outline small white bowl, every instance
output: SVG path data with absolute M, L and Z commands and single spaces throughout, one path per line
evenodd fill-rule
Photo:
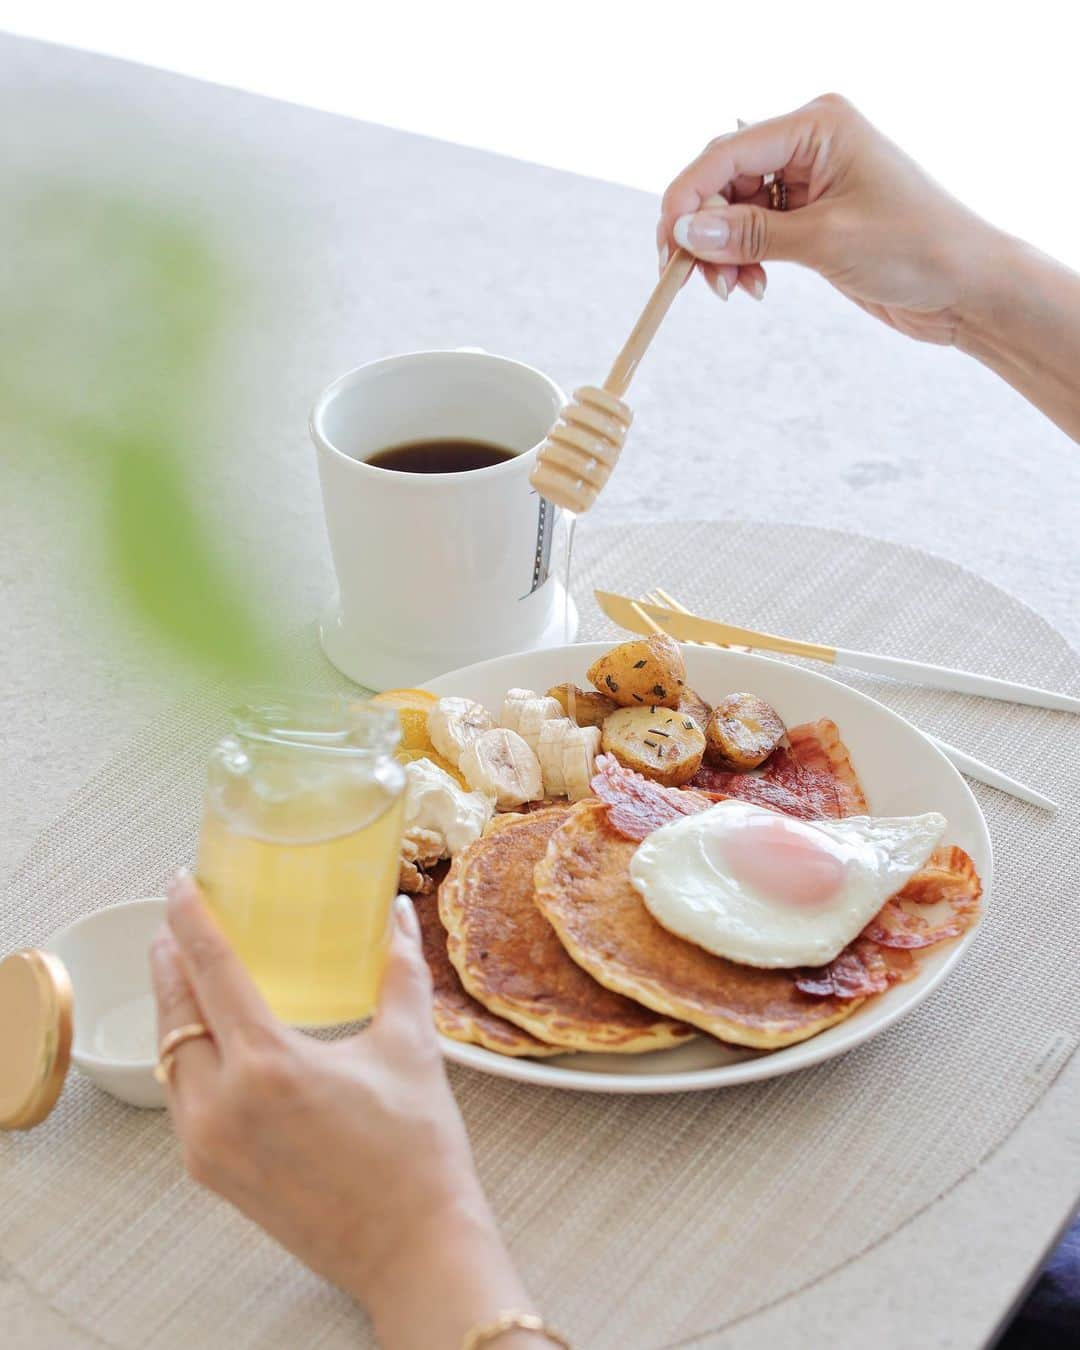
M 163 1088 L 153 1079 L 157 1040 L 149 959 L 150 944 L 165 915 L 165 899 L 146 898 L 111 906 L 82 918 L 54 935 L 44 948 L 62 961 L 70 976 L 74 994 L 74 1032 L 71 1059 L 76 1068 L 105 1091 L 124 1102 L 142 1108 L 162 1108 L 165 1104 Z

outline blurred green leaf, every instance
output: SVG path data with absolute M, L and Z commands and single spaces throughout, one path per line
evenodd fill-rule
M 110 465 L 105 488 L 105 521 L 109 561 L 115 581 L 138 621 L 167 642 L 176 654 L 205 666 L 217 667 L 239 676 L 265 678 L 271 659 L 266 640 L 251 616 L 241 587 L 221 558 L 184 475 L 182 457 L 166 442 L 148 439 L 99 447 L 96 452 Z
M 9 203 L 0 249 L 12 265 L 0 270 L 0 405 L 6 461 L 25 456 L 23 479 L 45 509 L 55 509 L 49 484 L 78 470 L 81 517 L 104 542 L 77 579 L 83 585 L 106 584 L 153 648 L 165 646 L 176 658 L 217 673 L 266 678 L 274 647 L 253 607 L 236 559 L 200 507 L 198 484 L 208 482 L 207 410 L 212 402 L 214 361 L 230 306 L 239 303 L 240 286 L 206 229 L 179 207 L 167 209 L 90 185 L 51 186 Z

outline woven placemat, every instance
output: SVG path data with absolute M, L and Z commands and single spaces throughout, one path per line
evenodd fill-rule
M 720 1092 L 655 1098 L 610 1098 L 542 1090 L 454 1068 L 453 1079 L 488 1190 L 532 1288 L 553 1320 L 588 1347 L 657 1347 L 696 1342 L 859 1257 L 955 1185 L 1006 1139 L 1060 1071 L 1080 1036 L 1075 867 L 1080 719 L 836 673 L 927 729 L 1052 794 L 1063 806 L 1056 817 L 976 786 L 993 837 L 997 872 L 994 901 L 972 951 L 942 989 L 900 1024 L 842 1058 L 790 1077 Z M 54 1116 L 31 1134 L 0 1137 L 0 1259 L 66 1317 L 110 1348 L 352 1347 L 372 1344 L 361 1314 L 229 1209 L 185 1180 L 165 1116 L 124 1108 L 73 1074 Z M 1027 607 L 956 565 L 890 544 L 827 530 L 717 522 L 591 530 L 585 521 L 578 546 L 582 639 L 615 635 L 590 602 L 593 584 L 634 592 L 659 583 L 702 612 L 803 637 L 921 658 L 1078 693 L 1080 664 L 1063 639 Z M 224 710 L 210 701 L 176 708 L 82 789 L 17 870 L 0 905 L 0 950 L 39 941 L 80 914 L 118 900 L 158 892 L 170 867 L 192 857 L 206 752 L 224 725 Z M 306 633 L 297 669 L 313 683 L 335 682 Z

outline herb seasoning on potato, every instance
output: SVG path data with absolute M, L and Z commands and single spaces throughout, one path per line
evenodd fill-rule
M 653 706 L 676 709 L 682 697 L 686 679 L 685 665 L 679 645 L 667 635 L 653 635 L 620 644 L 598 659 L 588 670 L 587 677 L 596 689 L 622 707 Z
M 606 718 L 602 730 L 602 749 L 612 754 L 622 765 L 667 786 L 679 786 L 690 780 L 701 765 L 705 747 L 705 735 L 693 719 L 675 710 L 655 706 L 622 708 Z
M 711 712 L 710 706 L 690 687 L 684 686 L 677 709 L 680 713 L 693 719 L 704 732 Z

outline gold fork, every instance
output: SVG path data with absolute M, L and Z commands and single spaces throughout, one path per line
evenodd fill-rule
M 641 597 L 642 602 L 659 607 L 664 607 L 686 614 L 692 613 L 669 593 L 658 586 Z M 708 641 L 691 644 L 723 649 L 748 653 L 753 649 L 739 645 Z M 636 614 L 656 632 L 664 634 L 663 628 L 644 611 L 638 603 L 633 606 Z

